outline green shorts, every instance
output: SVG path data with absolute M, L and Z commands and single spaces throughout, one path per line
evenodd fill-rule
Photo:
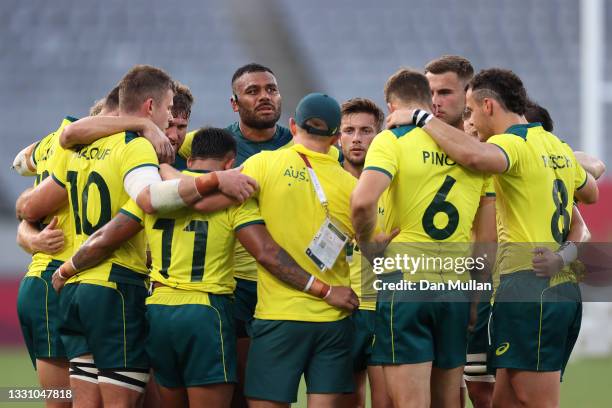
M 434 367 L 446 369 L 454 368 L 464 365 L 466 360 L 467 336 L 467 329 L 469 322 L 470 304 L 465 296 L 458 292 L 449 292 L 448 296 L 453 296 L 453 301 L 444 301 L 448 293 L 440 292 L 427 301 L 410 301 L 410 292 L 401 292 L 401 295 L 391 294 L 390 301 L 377 301 L 375 336 L 372 354 L 372 365 L 391 365 L 414 364 L 432 361 Z M 414 294 L 417 299 L 423 299 L 426 295 L 418 292 Z
M 250 337 L 251 333 L 251 324 L 254 318 L 255 309 L 257 302 L 257 282 L 239 278 L 235 278 L 237 285 L 234 292 L 235 299 L 234 300 L 235 326 L 236 334 L 237 338 L 241 338 Z
M 51 358 L 66 358 L 66 352 L 60 336 L 59 298 L 52 285 L 51 277 L 54 272 L 63 262 L 54 260 L 48 264 L 47 268 L 42 273 L 40 277 L 34 276 L 25 276 L 21 282 L 18 293 L 17 304 L 17 311 L 23 336 L 31 359 L 35 369 L 36 367 L 36 359 Z
M 492 368 L 507 368 L 530 371 L 563 371 L 579 334 L 582 316 L 582 308 L 579 286 L 573 283 L 563 283 L 549 288 L 548 278 L 540 278 L 530 271 L 522 271 L 502 276 L 492 309 L 490 328 L 491 344 L 489 351 L 489 360 Z M 521 297 L 530 301 L 517 302 Z
M 253 334 L 247 363 L 245 393 L 247 397 L 263 400 L 290 403 L 297 402 L 297 392 L 302 374 L 304 374 L 308 394 L 350 393 L 354 391 L 352 363 L 351 358 L 351 345 L 353 338 L 353 323 L 347 318 L 333 322 L 312 322 L 265 320 L 255 319 L 252 326 Z
M 122 368 L 137 369 L 149 369 L 149 363 L 145 349 L 146 330 L 145 309 L 146 287 L 116 282 L 116 289 L 104 286 L 86 283 L 66 284 L 60 295 L 61 335 L 69 359 L 92 353 L 97 368 L 101 370 Z
M 164 387 L 190 387 L 221 383 L 236 382 L 236 339 L 234 325 L 233 303 L 229 295 L 209 295 L 210 305 L 198 304 L 172 305 L 152 304 L 147 305 L 147 318 L 149 329 L 146 343 L 146 347 L 157 382 Z
M 351 353 L 353 364 L 353 372 L 364 371 L 371 362 L 372 346 L 374 339 L 374 332 L 376 317 L 376 312 L 371 310 L 359 310 L 354 311 L 350 318 L 352 320 L 354 327 L 354 335 L 352 343 Z

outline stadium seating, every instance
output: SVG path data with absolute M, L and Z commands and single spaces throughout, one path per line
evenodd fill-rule
M 235 68 L 259 57 L 239 40 L 230 2 L 219 0 L 188 0 L 177 3 L 160 0 L 105 1 L 39 0 L 28 1 L 4 0 L 0 20 L 0 87 L 3 91 L 3 103 L 0 115 L 4 128 L 0 158 L 6 170 L 19 148 L 51 132 L 64 115 L 84 116 L 95 99 L 102 97 L 134 63 L 148 63 L 160 66 L 191 87 L 196 98 L 192 120 L 193 127 L 208 124 L 222 126 L 236 119 L 228 105 L 230 76 Z M 362 0 L 306 1 L 276 0 L 264 4 L 277 7 L 301 57 L 300 63 L 307 65 L 320 89 L 341 100 L 356 96 L 370 97 L 382 104 L 382 87 L 386 78 L 400 66 L 422 67 L 424 63 L 444 53 L 465 55 L 479 68 L 498 66 L 511 68 L 522 77 L 531 96 L 550 110 L 559 136 L 575 146 L 579 141 L 579 3 L 571 0 L 447 0 L 412 2 L 397 0 L 378 2 Z M 0 175 L 2 217 L 8 217 L 16 196 L 31 183 L 3 170 Z M 584 331 L 612 339 L 612 332 L 602 333 L 596 320 L 610 320 L 610 305 L 592 308 L 592 319 L 585 321 Z M 577 350 L 592 350 L 592 344 L 605 349 L 596 352 L 612 352 L 612 342 L 593 341 L 586 338 Z M 612 80 L 612 52 L 608 52 L 604 70 L 608 80 Z M 612 7 L 608 3 L 606 38 L 612 38 Z M 605 152 L 594 152 L 611 164 L 612 147 Z M 1 253 L 4 259 L 12 257 L 13 246 L 7 245 Z M 607 115 L 604 129 L 612 128 L 612 115 Z M 286 106 L 285 113 L 294 108 Z

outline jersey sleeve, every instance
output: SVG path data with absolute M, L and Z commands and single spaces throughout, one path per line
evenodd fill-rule
M 48 161 L 48 168 L 51 169 L 51 175 L 54 181 L 62 187 L 64 188 L 67 181 L 67 166 L 71 156 L 74 152 L 71 150 L 62 148 L 59 144 L 59 139 L 57 139 L 54 146 L 53 151 Z
M 494 188 L 493 180 L 493 176 L 489 175 L 485 176 L 485 177 L 482 189 L 481 196 L 484 197 L 495 197 L 496 195 Z
M 251 198 L 240 205 L 229 208 L 230 214 L 230 219 L 233 228 L 236 232 L 245 227 L 255 224 L 265 224 L 265 223 L 261 215 L 257 201 Z
M 495 135 L 489 138 L 487 142 L 496 145 L 502 152 L 506 158 L 507 162 L 505 173 L 513 174 L 516 173 L 520 164 L 520 160 L 522 149 L 524 145 L 524 139 L 518 136 L 509 134 L 502 134 L 498 135 Z
M 136 202 L 131 199 L 129 199 L 122 207 L 119 212 L 131 218 L 136 221 L 142 226 L 144 226 L 144 222 L 145 212 L 140 208 Z
M 183 158 L 186 160 L 191 156 L 192 146 L 193 141 L 195 134 L 198 130 L 194 130 L 187 133 L 185 138 L 182 144 L 179 149 L 178 154 Z
M 265 181 L 265 162 L 268 152 L 262 152 L 252 156 L 243 163 L 243 168 L 242 173 L 252 178 L 257 182 L 261 189 Z M 259 194 L 256 191 L 255 195 Z
M 579 190 L 586 185 L 588 178 L 587 172 L 586 171 L 576 158 L 573 152 L 569 146 L 567 146 L 567 149 L 571 155 L 572 159 L 573 159 L 575 164 L 574 169 L 574 182 L 575 190 Z
M 387 130 L 379 134 L 374 138 L 366 155 L 364 170 L 372 170 L 382 172 L 392 179 L 393 179 L 398 170 L 399 164 L 399 159 L 397 156 L 396 136 L 391 132 Z
M 41 147 L 45 139 L 44 138 L 36 142 L 36 143 L 31 155 L 31 159 L 34 166 L 38 167 L 38 161 L 39 163 L 41 157 L 42 151 Z
M 130 135 L 126 132 L 126 144 L 120 157 L 121 163 L 119 163 L 122 178 L 125 179 L 126 175 L 137 168 L 148 166 L 153 166 L 159 169 L 159 164 L 157 156 L 153 147 L 144 137 L 134 137 L 130 139 Z

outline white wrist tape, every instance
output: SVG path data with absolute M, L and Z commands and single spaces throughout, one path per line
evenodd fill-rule
M 178 190 L 179 188 L 180 179 L 174 179 L 157 183 L 150 185 L 151 206 L 157 211 L 162 213 L 176 210 L 185 207 L 186 204 L 181 197 Z
M 577 259 L 578 255 L 578 251 L 577 247 L 575 243 L 571 241 L 568 241 L 563 244 L 560 247 L 557 251 L 557 254 L 563 259 L 564 266 L 568 265 Z
M 323 298 L 323 299 L 327 299 L 330 295 L 332 291 L 332 287 L 330 284 L 329 289 L 326 294 Z
M 413 124 L 418 127 L 422 127 L 426 125 L 433 117 L 433 115 L 423 110 L 418 109 L 414 111 L 413 116 Z
M 25 149 L 19 152 L 15 158 L 13 162 L 12 167 L 19 175 L 24 176 L 35 176 L 37 172 L 32 172 L 28 167 L 28 160 L 25 154 Z M 34 169 L 35 167 L 32 161 L 30 161 Z
M 306 285 L 303 290 L 303 292 L 308 292 L 310 289 L 312 285 L 316 278 L 315 279 L 314 275 L 311 275 Z
M 148 186 L 161 182 L 162 180 L 156 167 L 151 165 L 152 166 L 146 166 L 134 169 L 127 174 L 124 179 L 124 188 L 132 200 L 136 201 L 139 194 Z

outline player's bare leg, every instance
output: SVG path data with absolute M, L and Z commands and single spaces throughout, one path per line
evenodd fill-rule
M 181 387 L 171 388 L 159 386 L 159 391 L 162 404 L 163 407 L 174 408 L 181 408 L 189 406 L 189 401 L 187 392 L 186 388 Z
M 77 364 L 72 370 L 70 377 L 70 387 L 72 390 L 72 406 L 75 408 L 101 408 L 103 405 L 102 399 L 97 379 L 97 368 L 88 366 L 93 364 L 93 355 L 83 355 L 71 360 L 71 365 Z M 83 373 L 79 373 L 80 370 L 90 373 L 95 372 L 94 378 L 89 378 Z
M 73 396 L 72 405 L 75 408 L 99 408 L 103 407 L 102 397 L 101 396 L 100 391 L 97 385 L 81 380 L 75 379 L 71 379 L 70 384 L 71 382 L 72 396 Z
M 247 399 L 248 403 L 248 407 L 251 408 L 290 408 L 291 404 L 290 403 L 286 403 L 270 401 L 251 399 L 249 398 Z
M 560 403 L 559 399 L 560 387 L 560 371 L 550 372 L 539 372 L 508 369 L 498 369 L 498 375 L 501 371 L 505 371 L 513 392 L 520 406 L 524 408 L 558 408 Z M 493 407 L 505 407 L 504 402 L 497 399 L 494 393 Z
M 361 371 L 355 372 L 353 374 L 354 379 L 355 389 L 354 393 L 348 394 L 343 395 L 342 400 L 341 406 L 345 408 L 365 408 L 366 404 L 365 402 L 366 396 L 366 369 Z
M 495 377 L 496 379 L 493 395 L 493 399 L 492 406 L 502 408 L 520 408 L 521 405 L 516 396 L 512 387 L 508 373 L 506 369 L 497 369 Z
M 248 405 L 245 397 L 244 396 L 244 389 L 246 365 L 250 343 L 250 337 L 237 338 L 237 368 L 238 382 L 235 387 L 231 406 L 234 408 L 246 408 Z
M 371 393 L 372 408 L 392 408 L 392 403 L 385 382 L 384 374 L 382 366 L 369 366 L 367 370 Z
M 385 381 L 394 408 L 415 408 L 428 407 L 430 404 L 430 379 L 432 367 L 432 362 L 427 362 L 416 364 L 406 364 L 394 366 L 383 366 Z
M 145 408 L 159 408 L 163 407 L 160 394 L 159 388 L 156 382 L 151 369 L 151 374 L 145 390 L 143 406 Z
M 337 408 L 341 406 L 343 400 L 344 394 L 307 394 L 307 408 Z
M 140 400 L 143 394 L 143 392 L 133 390 L 122 386 L 114 385 L 107 383 L 100 383 L 99 386 L 102 397 L 104 408 L 126 408 L 137 407 Z
M 36 359 L 36 365 L 37 373 L 39 380 L 42 389 L 66 389 L 70 388 L 69 368 L 69 362 L 65 359 Z M 71 402 L 67 401 L 59 401 L 47 400 L 44 405 L 48 408 L 67 408 L 71 406 Z
M 474 408 L 491 408 L 493 400 L 493 391 L 495 386 L 495 382 L 470 381 L 466 381 L 469 397 L 471 401 Z
M 234 388 L 234 384 L 222 383 L 224 384 L 216 384 L 198 387 L 191 387 L 187 388 L 189 403 L 189 408 L 229 408 L 231 404 Z
M 460 408 L 461 401 L 457 397 L 457 390 L 461 388 L 461 383 L 463 376 L 464 367 L 462 366 L 456 368 L 450 369 L 432 368 L 431 375 L 431 408 Z

